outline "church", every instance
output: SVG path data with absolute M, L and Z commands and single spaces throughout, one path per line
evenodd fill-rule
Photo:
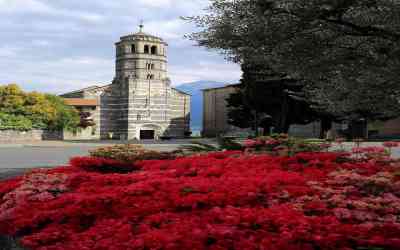
M 168 44 L 161 38 L 143 32 L 143 25 L 140 25 L 140 32 L 124 36 L 116 44 L 116 73 L 112 84 L 104 86 L 92 86 L 60 95 L 62 96 L 67 104 L 75 107 L 81 114 L 81 122 L 85 120 L 81 130 L 74 133 L 64 132 L 64 139 L 109 139 L 132 140 L 172 138 L 182 138 L 190 134 L 190 118 L 191 96 L 172 87 L 167 70 L 167 50 Z

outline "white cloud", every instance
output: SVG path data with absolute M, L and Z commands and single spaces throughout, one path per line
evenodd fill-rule
M 241 77 L 241 73 L 239 65 L 228 63 L 220 62 L 222 63 L 217 63 L 211 61 L 207 62 L 200 62 L 197 64 L 190 67 L 185 67 L 185 65 L 170 65 L 170 76 L 172 80 L 173 85 L 178 85 L 184 83 L 192 82 L 202 80 L 209 80 L 222 82 L 233 83 L 237 82 Z
M 34 63 L 28 61 L 10 60 L 8 66 L 0 64 L 1 67 L 6 70 L 0 72 L 1 83 L 17 82 L 28 89 L 33 89 L 29 86 L 41 88 L 39 89 L 43 91 L 47 91 L 60 94 L 67 91 L 76 89 L 95 84 L 107 84 L 111 82 L 113 73 L 113 61 L 101 59 L 102 58 L 79 57 L 77 58 L 65 58 L 52 61 L 41 60 L 41 61 Z M 14 78 L 10 79 L 7 75 L 13 74 Z
M 102 0 L 0 0 L 0 69 L 0 83 L 17 82 L 27 89 L 60 93 L 94 84 L 109 84 L 114 76 L 114 44 L 120 36 L 137 31 L 137 26 L 140 19 L 144 19 L 145 32 L 160 36 L 169 43 L 168 55 L 170 72 L 170 76 L 175 84 L 199 80 L 213 80 L 225 82 L 236 82 L 240 77 L 240 68 L 236 65 L 227 63 L 223 58 L 215 53 L 206 52 L 204 48 L 193 46 L 193 42 L 187 40 L 182 37 L 194 29 L 192 25 L 183 21 L 178 17 L 196 15 L 208 4 L 208 0 L 120 0 L 116 1 Z
M 0 13 L 24 13 L 28 12 L 37 13 L 49 13 L 53 10 L 49 6 L 39 1 L 35 0 L 0 0 Z
M 5 59 L 16 56 L 20 50 L 16 47 L 5 46 L 1 47 L 0 48 L 0 57 L 4 59 Z
M 32 45 L 40 47 L 47 47 L 51 45 L 51 42 L 46 40 L 38 39 L 39 40 L 34 40 L 32 41 Z
M 167 7 L 171 6 L 171 5 L 173 1 L 171 0 L 138 0 L 138 2 L 141 6 L 148 7 L 156 7 L 160 8 L 163 7 Z

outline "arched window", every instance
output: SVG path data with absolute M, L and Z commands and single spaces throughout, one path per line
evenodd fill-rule
M 151 64 L 151 69 L 154 70 L 155 66 L 154 64 Z
M 134 44 L 132 44 L 131 47 L 131 53 L 136 53 L 136 48 Z
M 153 55 L 157 54 L 157 46 L 152 46 L 151 49 L 151 54 Z
M 145 45 L 144 48 L 144 52 L 145 54 L 149 54 L 149 45 Z

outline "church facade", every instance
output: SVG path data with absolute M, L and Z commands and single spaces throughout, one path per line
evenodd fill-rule
M 84 115 L 84 119 L 93 121 L 92 125 L 75 134 L 67 135 L 65 139 L 120 139 L 124 140 L 141 139 L 158 139 L 163 137 L 176 138 L 182 138 L 190 132 L 190 118 L 191 96 L 172 87 L 167 70 L 167 50 L 168 44 L 161 38 L 142 32 L 142 26 L 140 32 L 122 37 L 116 44 L 116 73 L 112 84 L 105 86 L 94 86 L 61 95 L 69 105 L 75 106 Z

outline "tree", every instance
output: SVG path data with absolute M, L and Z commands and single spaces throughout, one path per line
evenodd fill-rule
M 0 86 L 0 129 L 5 129 L 28 130 L 33 128 L 38 129 L 60 130 L 64 129 L 73 130 L 77 129 L 80 121 L 79 113 L 74 108 L 69 106 L 64 103 L 63 99 L 55 95 L 45 94 L 34 92 L 27 93 L 23 91 L 15 84 Z
M 52 130 L 60 130 L 67 129 L 65 130 L 76 131 L 79 127 L 81 122 L 81 118 L 79 112 L 73 107 L 66 105 L 62 98 L 51 94 L 46 94 L 45 96 L 51 107 L 53 107 L 52 117 L 48 122 L 48 128 Z
M 186 18 L 196 23 L 201 31 L 188 36 L 202 46 L 220 50 L 230 60 L 241 63 L 248 61 L 267 64 L 274 72 L 285 74 L 304 83 L 306 96 L 313 108 L 323 116 L 332 116 L 338 120 L 356 120 L 362 118 L 372 120 L 393 118 L 400 115 L 400 74 L 400 6 L 400 2 L 389 0 L 240 0 L 233 1 L 223 0 L 212 0 L 208 15 Z
M 308 103 L 304 98 L 303 88 L 303 84 L 284 75 L 276 74 L 263 64 L 245 63 L 242 66 L 243 74 L 240 87 L 237 93 L 232 94 L 227 100 L 230 110 L 228 114 L 230 124 L 243 128 L 248 127 L 263 127 L 265 131 L 269 131 L 269 127 L 275 127 L 274 131 L 280 133 L 287 133 L 291 124 L 308 124 L 316 119 L 316 113 L 311 110 Z

